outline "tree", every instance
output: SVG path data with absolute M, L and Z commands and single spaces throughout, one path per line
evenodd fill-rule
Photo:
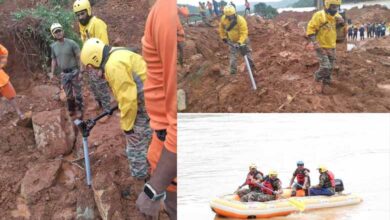
M 270 19 L 271 19 L 277 15 L 278 15 L 278 13 L 276 9 L 270 6 L 263 3 L 259 3 L 254 6 L 255 10 L 255 14 L 256 13 L 260 15 L 265 18 Z

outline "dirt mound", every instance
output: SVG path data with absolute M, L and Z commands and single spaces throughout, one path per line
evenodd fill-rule
M 389 69 L 380 61 L 388 58 L 382 55 L 370 53 L 359 49 L 349 53 L 339 47 L 337 53 L 338 59 L 335 71 L 333 75 L 333 86 L 325 88 L 324 94 L 318 93 L 318 86 L 313 79 L 313 73 L 318 67 L 318 62 L 314 52 L 305 48 L 307 42 L 304 36 L 304 32 L 298 21 L 292 19 L 275 21 L 262 19 L 258 17 L 247 17 L 253 57 L 257 69 L 254 76 L 259 88 L 256 92 L 251 89 L 249 78 L 246 72 L 243 60 L 239 61 L 239 74 L 233 76 L 228 74 L 228 49 L 218 38 L 217 29 L 197 27 L 185 27 L 189 40 L 194 42 L 195 51 L 187 47 L 186 52 L 194 51 L 203 55 L 201 57 L 187 54 L 186 65 L 179 70 L 179 88 L 184 89 L 187 96 L 187 112 L 343 112 L 388 112 L 390 108 L 389 94 L 376 86 L 390 77 Z M 213 50 L 213 56 L 207 56 L 200 50 L 201 46 Z M 379 43 L 378 47 L 383 47 L 387 44 Z M 389 42 L 389 37 L 380 41 Z
M 354 7 L 347 11 L 347 15 L 348 19 L 351 19 L 352 23 L 356 24 L 356 23 L 360 24 L 367 23 L 381 22 L 379 23 L 385 22 L 389 22 L 390 20 L 390 8 L 389 10 L 386 6 L 378 5 L 375 5 L 371 6 L 365 6 L 361 9 Z

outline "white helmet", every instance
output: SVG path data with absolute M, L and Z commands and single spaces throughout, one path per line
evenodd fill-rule
M 62 30 L 63 30 L 63 28 L 61 24 L 57 23 L 53 23 L 50 28 L 50 31 L 53 37 L 55 37 L 54 34 L 55 31 L 59 29 Z

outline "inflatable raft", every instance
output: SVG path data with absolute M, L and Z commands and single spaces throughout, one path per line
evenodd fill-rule
M 358 195 L 348 194 L 342 194 L 340 193 L 333 196 L 318 196 L 296 197 L 282 199 L 266 202 L 240 202 L 238 195 L 229 195 L 223 196 L 213 199 L 210 203 L 212 210 L 219 215 L 225 217 L 245 219 L 252 218 L 267 218 L 279 216 L 285 216 L 299 211 L 299 205 L 304 206 L 304 211 L 327 208 L 337 207 L 357 204 L 363 201 Z

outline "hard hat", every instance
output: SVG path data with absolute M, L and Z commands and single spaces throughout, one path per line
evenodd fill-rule
M 329 9 L 330 5 L 333 5 L 331 4 L 336 5 L 341 5 L 341 2 L 343 1 L 339 0 L 325 0 L 325 8 L 328 9 Z
M 85 42 L 81 51 L 80 57 L 81 61 L 85 66 L 90 65 L 91 65 L 96 68 L 100 67 L 103 57 L 103 52 L 105 45 L 102 41 L 96 38 L 90 38 Z
M 53 23 L 50 28 L 50 31 L 53 37 L 56 37 L 54 35 L 55 31 L 59 29 L 62 30 L 63 30 L 63 28 L 61 24 L 57 23 Z
M 234 7 L 230 5 L 226 6 L 224 8 L 224 15 L 226 16 L 230 16 L 236 14 L 236 11 Z
M 297 166 L 303 166 L 304 164 L 304 162 L 302 161 L 298 161 L 297 164 Z
M 276 170 L 270 170 L 268 175 L 271 176 L 277 176 L 278 174 Z
M 257 169 L 257 168 L 256 164 L 252 163 L 251 165 L 250 163 L 249 169 Z
M 91 12 L 91 6 L 89 0 L 76 0 L 73 5 L 73 12 L 75 13 L 85 10 L 87 10 L 87 13 L 90 17 L 92 13 Z
M 327 171 L 327 167 L 323 165 L 320 165 L 320 167 L 319 165 L 317 169 L 321 171 L 319 172 L 326 172 Z

